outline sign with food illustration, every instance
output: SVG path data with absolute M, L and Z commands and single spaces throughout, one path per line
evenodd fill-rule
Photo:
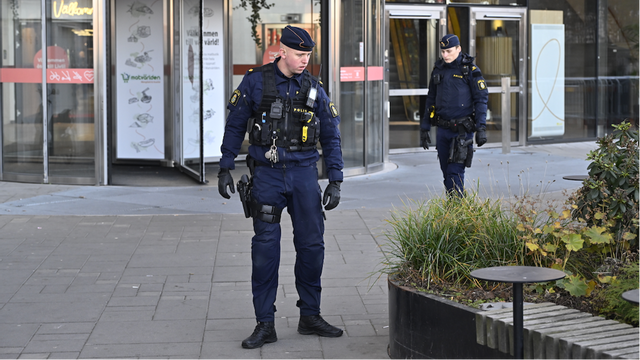
M 184 0 L 183 6 L 185 28 L 184 35 L 181 40 L 183 74 L 182 83 L 182 91 L 183 153 L 186 158 L 199 158 L 199 145 L 203 142 L 205 158 L 221 157 L 220 148 L 224 132 L 226 99 L 224 92 L 226 75 L 224 71 L 225 67 L 224 59 L 223 36 L 224 25 L 222 0 L 205 0 L 202 15 L 202 29 L 198 29 L 200 2 Z M 203 81 L 200 85 L 200 55 L 202 51 L 202 63 Z M 203 132 L 201 135 L 199 126 L 200 112 L 203 118 Z M 201 87 L 203 95 L 203 110 L 199 108 Z
M 116 159 L 164 159 L 164 121 L 163 14 L 162 3 L 154 0 L 131 0 L 116 2 L 116 85 L 117 107 L 115 120 L 117 141 Z

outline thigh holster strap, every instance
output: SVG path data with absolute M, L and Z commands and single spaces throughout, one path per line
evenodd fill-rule
M 280 222 L 281 218 L 281 214 L 283 209 L 274 206 L 266 205 L 254 204 L 253 213 L 253 217 L 262 221 L 272 224 Z

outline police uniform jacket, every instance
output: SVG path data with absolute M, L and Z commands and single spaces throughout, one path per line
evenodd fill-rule
M 249 70 L 236 90 L 227 107 L 230 112 L 227 118 L 223 142 L 221 148 L 222 156 L 219 167 L 231 169 L 235 168 L 234 160 L 238 154 L 245 136 L 248 120 L 261 104 L 263 87 L 263 77 L 261 72 Z M 322 148 L 329 181 L 343 181 L 343 163 L 339 128 L 340 118 L 335 107 L 322 87 L 319 86 L 314 108 L 315 115 L 320 121 L 320 130 L 319 141 Z M 279 162 L 273 164 L 274 167 L 293 166 L 308 166 L 315 163 L 319 160 L 319 152 L 315 149 L 303 151 L 289 151 L 279 146 L 278 150 Z M 308 71 L 287 78 L 276 65 L 280 58 L 278 58 L 271 64 L 275 69 L 276 88 L 281 97 L 286 99 L 294 96 L 301 89 L 304 76 L 308 76 Z M 264 146 L 249 145 L 249 155 L 260 162 L 270 164 L 265 156 L 265 152 L 269 151 L 269 146 Z
M 475 114 L 476 130 L 486 127 L 486 118 L 488 95 L 485 81 L 479 68 L 473 64 L 473 57 L 461 52 L 457 59 L 450 63 L 446 63 L 443 59 L 437 61 L 432 72 L 428 92 L 425 115 L 420 128 L 429 130 L 432 125 L 436 125 L 433 118 L 430 123 L 429 114 L 430 107 L 435 105 L 435 113 L 446 121 L 466 117 Z M 468 76 L 463 74 L 463 65 L 468 65 Z M 436 85 L 434 80 L 440 75 L 440 83 Z

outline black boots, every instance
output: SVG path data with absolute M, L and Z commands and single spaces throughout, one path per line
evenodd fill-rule
M 277 341 L 277 337 L 275 329 L 274 322 L 258 322 L 251 336 L 242 341 L 242 347 L 246 349 L 252 349 L 262 347 L 266 343 L 272 343 Z
M 305 335 L 310 335 L 315 334 L 324 337 L 339 337 L 343 334 L 343 330 L 340 329 L 329 324 L 319 315 L 314 315 L 312 316 L 301 316 L 299 321 L 298 328 L 298 333 Z
M 315 334 L 324 337 L 341 337 L 344 331 L 329 324 L 319 315 L 315 315 L 313 316 L 301 316 L 298 325 L 298 333 L 305 335 L 310 335 Z M 274 322 L 258 322 L 251 336 L 242 341 L 242 347 L 246 349 L 252 349 L 261 347 L 266 343 L 272 343 L 277 341 L 277 337 L 275 329 Z

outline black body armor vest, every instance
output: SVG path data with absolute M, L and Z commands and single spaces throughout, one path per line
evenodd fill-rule
M 249 120 L 247 126 L 250 144 L 262 146 L 272 146 L 275 138 L 275 145 L 290 151 L 302 151 L 315 149 L 319 139 L 320 123 L 313 111 L 313 105 L 310 107 L 306 106 L 308 92 L 312 85 L 312 79 L 317 84 L 318 80 L 309 74 L 307 70 L 304 71 L 302 86 L 297 94 L 291 94 L 289 99 L 282 98 L 278 92 L 276 86 L 274 64 L 267 64 L 253 70 L 262 73 L 263 81 L 262 99 L 258 108 Z

